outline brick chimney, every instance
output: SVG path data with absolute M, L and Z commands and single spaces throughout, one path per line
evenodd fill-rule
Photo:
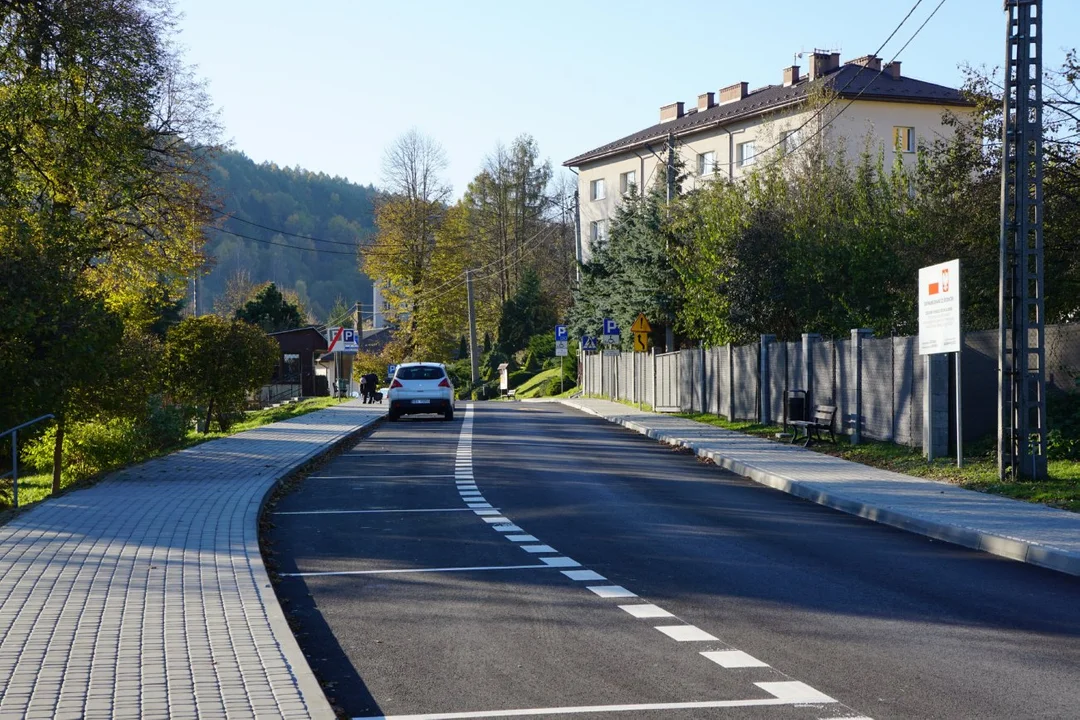
M 707 92 L 698 96 L 697 105 L 698 112 L 711 108 L 715 106 L 715 96 L 713 92 Z
M 894 61 L 886 64 L 885 67 L 885 74 L 886 74 L 897 80 L 901 79 L 901 61 Z
M 815 52 L 810 54 L 809 77 L 811 81 L 818 79 L 833 71 L 839 69 L 840 65 L 840 53 L 833 53 Z
M 867 55 L 862 57 L 851 60 L 846 64 L 848 64 L 861 66 L 876 72 L 881 71 L 881 58 L 874 55 Z
M 797 64 L 783 69 L 783 87 L 789 87 L 797 83 L 800 79 L 800 68 Z
M 660 121 L 661 123 L 677 119 L 684 116 L 684 102 L 676 102 L 660 107 Z
M 718 104 L 722 105 L 738 101 L 745 98 L 748 93 L 748 82 L 740 82 L 721 89 L 719 92 L 719 100 Z

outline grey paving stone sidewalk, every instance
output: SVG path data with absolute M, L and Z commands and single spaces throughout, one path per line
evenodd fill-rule
M 618 403 L 594 399 L 574 399 L 561 402 L 664 442 L 685 446 L 725 468 L 756 481 L 827 506 L 910 531 L 999 555 L 1080 576 L 1080 514 L 967 490 L 948 484 L 874 468 L 786 444 L 782 444 L 673 416 L 640 411 Z
M 263 497 L 278 478 L 384 413 L 384 406 L 364 406 L 357 401 L 197 446 L 114 474 L 97 485 L 43 503 L 0 528 L 0 718 L 283 718 L 334 717 L 287 625 L 270 584 L 259 552 L 257 518 Z

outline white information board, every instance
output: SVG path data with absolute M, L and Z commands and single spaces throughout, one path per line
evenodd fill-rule
M 956 259 L 945 263 L 919 269 L 919 351 L 921 355 L 955 352 L 961 351 L 960 260 Z

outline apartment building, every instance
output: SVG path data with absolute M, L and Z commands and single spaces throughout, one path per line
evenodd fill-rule
M 872 152 L 901 153 L 904 161 L 913 164 L 918 144 L 953 135 L 951 127 L 943 123 L 944 113 L 968 114 L 973 106 L 958 90 L 903 76 L 900 62 L 882 63 L 881 58 L 871 55 L 842 63 L 839 53 L 809 53 L 809 74 L 803 75 L 798 64 L 782 69 L 782 82 L 750 91 L 744 81 L 698 95 L 696 106 L 688 109 L 683 101 L 661 106 L 657 124 L 567 160 L 564 166 L 578 169 L 581 237 L 578 252 L 579 260 L 588 261 L 593 244 L 603 241 L 618 204 L 632 188 L 649 187 L 663 171 L 669 140 L 682 160 L 687 178 L 684 191 L 718 179 L 733 180 L 781 154 L 797 152 L 813 143 L 844 149 L 850 158 L 858 158 L 869 145 Z M 836 97 L 823 111 L 823 98 Z

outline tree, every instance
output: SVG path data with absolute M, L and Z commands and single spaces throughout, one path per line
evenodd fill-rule
M 555 323 L 557 319 L 550 301 L 542 293 L 538 276 L 534 271 L 528 270 L 524 274 L 517 292 L 504 304 L 499 329 L 499 350 L 507 356 L 526 348 L 531 337 L 545 331 L 553 332 Z
M 237 268 L 226 282 L 224 291 L 214 300 L 214 309 L 217 314 L 223 317 L 232 317 L 243 308 L 246 303 L 251 300 L 257 291 L 258 287 L 251 279 L 250 271 L 246 268 Z
M 239 319 L 226 320 L 214 315 L 186 318 L 168 333 L 162 360 L 165 386 L 176 401 L 205 409 L 204 432 L 209 432 L 211 420 L 216 417 L 223 431 L 227 429 L 230 415 L 243 409 L 246 394 L 256 390 L 269 380 L 278 361 L 279 344 L 256 326 Z
M 257 292 L 254 297 L 235 313 L 236 318 L 260 327 L 264 332 L 269 333 L 298 328 L 303 325 L 303 318 L 297 306 L 286 299 L 273 283 L 269 283 Z
M 140 370 L 116 361 L 125 350 L 125 338 L 137 338 L 170 309 L 162 299 L 182 296 L 185 278 L 200 264 L 201 228 L 211 215 L 203 170 L 217 129 L 204 91 L 183 66 L 170 38 L 175 22 L 167 3 L 133 0 L 42 0 L 5 5 L 0 12 L 0 255 L 0 267 L 34 271 L 17 283 L 26 294 L 14 305 L 4 304 L 5 335 L 0 339 L 6 385 L 25 389 L 0 399 L 0 417 L 5 424 L 49 411 L 58 417 L 54 472 L 62 462 L 64 425 L 77 415 L 116 411 L 118 372 Z
M 450 188 L 441 177 L 447 166 L 444 150 L 437 143 L 414 129 L 399 138 L 387 149 L 383 162 L 383 172 L 388 192 L 376 201 L 376 234 L 373 244 L 361 250 L 363 270 L 384 289 L 384 296 L 390 306 L 387 319 L 399 323 L 399 337 L 406 357 L 413 356 L 420 337 L 419 331 L 428 310 L 424 291 L 436 287 L 431 275 L 432 263 L 436 255 L 437 234 L 445 219 Z
M 655 337 L 663 337 L 664 327 L 673 324 L 680 306 L 679 283 L 668 252 L 670 240 L 665 208 L 666 185 L 661 192 L 658 186 L 647 194 L 631 196 L 618 208 L 606 242 L 592 248 L 591 261 L 582 267 L 582 281 L 575 294 L 575 302 L 570 314 L 570 323 L 574 335 L 596 334 L 604 317 L 615 318 L 622 328 L 628 328 L 639 313 L 644 312 L 652 324 Z

